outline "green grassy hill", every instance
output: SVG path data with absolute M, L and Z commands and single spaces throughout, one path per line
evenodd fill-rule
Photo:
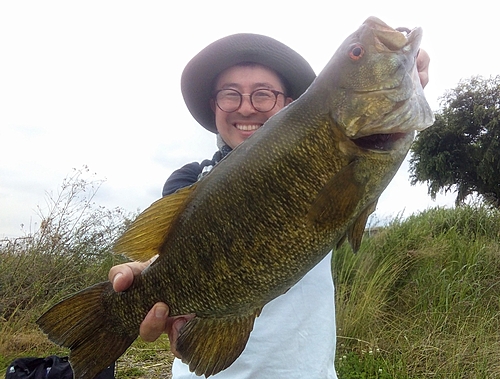
M 365 238 L 360 253 L 352 255 L 345 246 L 334 255 L 333 270 L 336 284 L 338 331 L 337 370 L 342 378 L 500 378 L 500 212 L 486 208 L 465 206 L 455 209 L 432 209 L 404 220 L 395 220 L 372 238 Z

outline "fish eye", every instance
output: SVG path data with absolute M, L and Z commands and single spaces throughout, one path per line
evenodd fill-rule
M 361 58 L 364 54 L 364 49 L 362 45 L 358 44 L 353 44 L 355 45 L 352 45 L 350 50 L 349 53 L 349 57 L 353 60 L 357 60 Z

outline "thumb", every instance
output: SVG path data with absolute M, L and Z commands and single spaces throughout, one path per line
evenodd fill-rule
M 156 303 L 153 307 L 148 313 L 143 321 L 140 326 L 140 335 L 143 340 L 149 342 L 155 341 L 158 338 L 164 333 L 166 329 L 169 310 L 168 306 L 164 303 Z

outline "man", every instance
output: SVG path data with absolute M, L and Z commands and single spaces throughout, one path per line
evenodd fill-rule
M 250 34 L 236 34 L 217 41 L 206 47 L 189 62 L 182 75 L 181 88 L 187 106 L 194 118 L 205 128 L 217 134 L 217 145 L 219 149 L 211 160 L 189 164 L 174 172 L 166 182 L 163 191 L 164 196 L 197 181 L 233 149 L 264 125 L 267 119 L 301 95 L 315 78 L 314 72 L 304 58 L 282 43 L 265 36 Z M 258 318 L 245 349 L 241 355 L 229 368 L 214 376 L 221 379 L 266 378 L 313 378 L 330 379 L 335 378 L 334 361 L 336 338 L 335 323 L 334 292 L 329 255 L 286 293 L 267 304 Z M 180 329 L 192 315 L 168 318 L 168 305 L 159 302 L 150 311 L 140 327 L 140 336 L 147 341 L 153 341 L 164 332 L 168 333 L 174 354 L 180 358 L 175 349 L 175 343 Z M 142 263 L 129 263 L 113 267 L 108 275 L 116 291 L 122 291 L 129 287 L 133 280 L 150 262 Z M 197 378 L 180 360 L 176 358 L 172 370 L 174 379 Z M 418 64 L 422 71 L 421 82 L 426 85 L 429 58 L 423 51 Z

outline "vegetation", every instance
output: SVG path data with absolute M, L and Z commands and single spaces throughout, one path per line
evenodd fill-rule
M 475 194 L 496 207 L 500 207 L 500 182 L 498 174 L 500 167 L 500 75 L 487 79 L 477 76 L 460 82 L 456 88 L 446 93 L 441 99 L 441 110 L 437 112 L 435 124 L 419 134 L 412 148 L 412 156 L 410 162 L 410 170 L 413 184 L 420 182 L 427 182 L 429 194 L 433 197 L 440 192 L 457 191 L 456 204 L 462 203 L 470 194 Z
M 337 369 L 342 379 L 363 378 L 500 378 L 499 350 L 500 302 L 500 213 L 497 209 L 480 206 L 465 206 L 454 209 L 435 208 L 412 216 L 405 220 L 395 220 L 375 236 L 365 239 L 357 256 L 343 250 L 334 255 L 333 269 L 336 283 L 338 334 Z
M 476 204 L 451 209 L 435 208 L 403 219 L 396 219 L 373 235 L 366 235 L 359 252 L 355 255 L 345 246 L 335 253 L 332 267 L 336 286 L 338 331 L 337 370 L 341 379 L 368 378 L 473 378 L 500 378 L 500 285 L 500 211 Z M 50 343 L 37 327 L 34 320 L 50 306 L 68 294 L 99 281 L 106 280 L 109 268 L 121 259 L 110 254 L 110 245 L 131 218 L 121 210 L 108 211 L 91 203 L 99 184 L 84 180 L 80 171 L 63 183 L 62 189 L 55 197 L 49 196 L 48 215 L 43 216 L 39 230 L 25 237 L 0 241 L 0 370 L 5 370 L 9 362 L 20 356 L 43 356 L 68 353 Z M 166 336 L 152 344 L 137 340 L 117 363 L 117 378 L 168 378 L 172 358 Z
M 124 260 L 120 257 L 114 256 L 110 253 L 110 246 L 131 219 L 122 209 L 108 210 L 95 204 L 93 199 L 102 182 L 89 175 L 88 170 L 85 166 L 82 170 L 76 170 L 64 180 L 61 189 L 55 194 L 47 194 L 47 209 L 39 208 L 41 222 L 37 231 L 18 238 L 0 240 L 0 368 L 4 368 L 14 357 L 26 355 L 46 355 L 50 353 L 64 353 L 41 334 L 35 324 L 35 320 L 46 310 L 64 297 L 99 281 L 106 280 L 109 267 Z

